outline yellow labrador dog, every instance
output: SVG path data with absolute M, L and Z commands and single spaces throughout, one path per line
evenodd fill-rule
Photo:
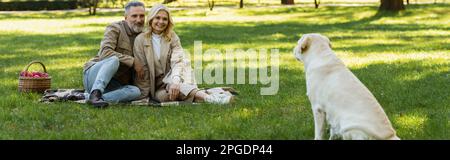
M 294 50 L 295 57 L 300 61 L 303 61 L 306 75 L 307 96 L 309 97 L 313 111 L 315 127 L 315 140 L 322 140 L 327 121 L 330 126 L 330 139 L 358 140 L 377 139 L 385 140 L 386 139 L 399 140 L 389 120 L 381 106 L 372 94 L 332 51 L 330 42 L 328 38 L 319 34 L 306 34 L 302 36 Z

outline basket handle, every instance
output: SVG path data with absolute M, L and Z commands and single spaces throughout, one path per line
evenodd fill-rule
M 40 64 L 43 68 L 45 73 L 47 73 L 46 67 L 45 66 L 42 62 L 38 61 L 33 61 L 29 63 L 24 69 L 24 71 L 28 71 L 28 69 L 31 65 L 36 63 Z

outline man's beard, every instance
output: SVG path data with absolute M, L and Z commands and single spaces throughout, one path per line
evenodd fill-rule
M 130 28 L 136 33 L 139 33 L 143 31 L 144 27 L 144 25 L 132 24 Z

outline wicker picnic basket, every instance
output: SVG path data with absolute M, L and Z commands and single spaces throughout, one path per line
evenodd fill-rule
M 45 93 L 43 92 L 47 89 L 50 89 L 51 85 L 51 77 L 30 77 L 20 76 L 19 74 L 19 81 L 18 88 L 19 92 L 30 92 Z M 45 66 L 42 62 L 36 61 L 31 61 L 23 70 L 27 72 L 29 67 L 33 64 L 40 64 L 43 68 L 45 73 L 47 73 L 46 67 Z

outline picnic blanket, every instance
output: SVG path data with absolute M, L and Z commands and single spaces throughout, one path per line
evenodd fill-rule
M 72 101 L 80 103 L 85 103 L 85 97 L 84 90 L 82 89 L 49 89 L 45 90 L 44 94 L 40 100 L 40 102 L 46 103 L 57 102 L 68 101 Z
M 44 93 L 44 94 L 40 100 L 40 102 L 46 103 L 59 102 L 65 102 L 69 101 L 79 103 L 86 103 L 86 95 L 88 94 L 85 94 L 84 89 L 47 89 Z M 143 100 L 138 100 L 127 103 L 122 103 L 125 104 L 133 105 L 148 106 L 170 106 L 198 104 L 199 103 L 191 103 L 180 101 L 166 102 L 162 102 L 162 103 L 149 99 L 141 99 Z M 234 89 L 230 87 L 217 87 L 213 88 L 204 88 L 199 90 L 206 90 L 204 91 L 208 94 L 212 94 L 217 93 L 223 94 L 238 95 L 238 92 Z

